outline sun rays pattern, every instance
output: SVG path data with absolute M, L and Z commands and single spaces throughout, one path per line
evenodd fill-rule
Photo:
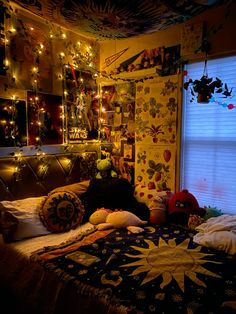
M 200 246 L 193 242 L 193 232 L 187 229 L 172 225 L 165 226 L 149 225 L 144 227 L 145 231 L 140 234 L 132 234 L 123 229 L 110 230 L 109 234 L 100 236 L 95 238 L 92 234 L 62 247 L 56 250 L 59 254 L 55 257 L 53 248 L 45 247 L 43 253 L 49 254 L 54 258 L 42 261 L 46 268 L 55 270 L 58 276 L 72 282 L 83 295 L 95 296 L 98 301 L 100 296 L 102 302 L 106 301 L 109 306 L 115 305 L 115 308 L 126 309 L 125 313 L 139 314 L 143 313 L 148 314 L 181 314 L 218 313 L 231 314 L 236 308 L 236 274 L 235 269 L 236 257 L 224 254 L 221 252 Z M 97 262 L 85 267 L 82 263 L 69 261 L 65 252 L 71 252 L 71 249 L 81 251 L 99 258 Z
M 202 259 L 208 256 L 212 256 L 212 254 L 200 253 L 201 247 L 198 247 L 194 249 L 188 249 L 189 239 L 185 239 L 184 241 L 177 245 L 174 238 L 167 242 L 161 238 L 159 240 L 159 244 L 157 247 L 151 240 L 143 240 L 148 244 L 148 248 L 144 248 L 135 246 L 131 247 L 142 254 L 137 255 L 125 254 L 126 256 L 137 259 L 136 261 L 120 266 L 123 267 L 130 267 L 137 266 L 137 268 L 133 271 L 131 275 L 134 276 L 144 272 L 148 272 L 147 273 L 144 279 L 140 284 L 143 285 L 160 276 L 162 276 L 162 282 L 159 287 L 162 289 L 170 283 L 174 278 L 180 288 L 184 293 L 184 280 L 186 276 L 198 285 L 206 287 L 206 284 L 201 280 L 197 278 L 197 273 L 219 278 L 220 276 L 202 267 L 201 265 L 209 261 L 206 259 Z M 210 261 L 212 263 L 220 263 L 218 262 Z

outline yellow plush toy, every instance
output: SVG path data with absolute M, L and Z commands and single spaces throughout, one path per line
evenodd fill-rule
M 141 226 L 147 224 L 147 221 L 144 221 L 139 218 L 134 214 L 130 212 L 121 210 L 112 212 L 111 210 L 103 208 L 100 209 L 98 209 L 89 217 L 89 222 L 95 225 L 96 225 L 97 229 L 100 230 L 104 230 L 112 228 L 124 228 L 128 230 L 133 233 L 140 233 L 144 231 L 144 229 L 138 226 Z

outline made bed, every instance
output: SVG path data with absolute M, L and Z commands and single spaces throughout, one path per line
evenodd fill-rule
M 27 234 L 33 233 L 33 235 L 21 239 L 18 231 L 18 239 L 9 239 L 9 234 L 5 234 L 5 239 L 10 243 L 0 243 L 0 291 L 5 298 L 1 300 L 0 313 L 12 313 L 12 302 L 16 304 L 15 313 L 39 313 L 43 314 L 56 313 L 164 313 L 203 313 L 236 313 L 236 255 L 231 251 L 227 251 L 223 245 L 217 249 L 206 245 L 200 245 L 193 240 L 197 232 L 186 227 L 169 223 L 160 225 L 149 223 L 143 227 L 144 231 L 138 234 L 130 232 L 126 229 L 117 229 L 97 230 L 96 226 L 81 219 L 81 223 L 73 228 L 66 226 L 67 231 L 53 232 L 38 225 L 37 231 L 30 229 Z M 90 180 L 95 173 L 90 159 L 89 173 L 81 177 L 72 175 L 73 181 L 58 180 L 58 184 L 48 185 L 49 178 L 44 177 L 44 183 L 39 186 L 49 186 L 48 190 L 44 189 L 36 195 L 29 193 L 21 197 L 24 207 L 26 203 L 26 196 L 33 198 L 34 213 L 41 202 L 35 202 L 36 198 L 44 197 L 44 205 L 47 198 L 55 192 L 71 192 L 82 198 L 83 193 L 90 184 Z M 9 203 L 4 202 L 8 199 L 4 193 L 1 204 L 9 208 L 13 207 L 13 197 Z M 1 179 L 9 196 L 12 189 L 6 189 L 10 181 Z M 47 227 L 51 223 L 58 228 L 63 228 L 53 220 L 46 220 Z M 230 218 L 235 231 L 235 216 L 229 217 L 225 214 L 224 219 Z M 75 186 L 80 182 L 80 192 L 76 193 Z M 21 198 L 18 193 L 17 200 Z M 20 229 L 24 233 L 26 229 Z M 3 160 L 2 165 L 7 161 Z

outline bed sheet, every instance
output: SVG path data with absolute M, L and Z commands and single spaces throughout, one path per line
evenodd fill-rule
M 95 230 L 95 226 L 88 222 L 86 223 L 78 226 L 78 227 L 67 232 L 61 233 L 53 233 L 46 235 L 27 239 L 20 241 L 12 242 L 9 246 L 15 249 L 22 254 L 28 257 L 34 252 L 41 249 L 45 247 L 48 247 L 55 246 L 68 241 L 73 241 L 73 239 L 75 239 L 79 236 L 87 233 L 91 231 Z

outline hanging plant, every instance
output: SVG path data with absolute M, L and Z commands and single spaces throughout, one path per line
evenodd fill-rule
M 225 98 L 231 96 L 232 88 L 229 91 L 227 84 L 222 82 L 222 80 L 216 77 L 215 79 L 208 77 L 207 70 L 207 60 L 205 60 L 205 64 L 203 74 L 201 78 L 195 80 L 189 79 L 189 81 L 185 82 L 183 86 L 186 91 L 189 87 L 191 92 L 192 97 L 190 101 L 191 102 L 195 101 L 194 100 L 196 96 L 197 98 L 197 102 L 200 103 L 208 103 L 210 100 L 213 94 L 218 93 L 216 94 L 220 94 Z

